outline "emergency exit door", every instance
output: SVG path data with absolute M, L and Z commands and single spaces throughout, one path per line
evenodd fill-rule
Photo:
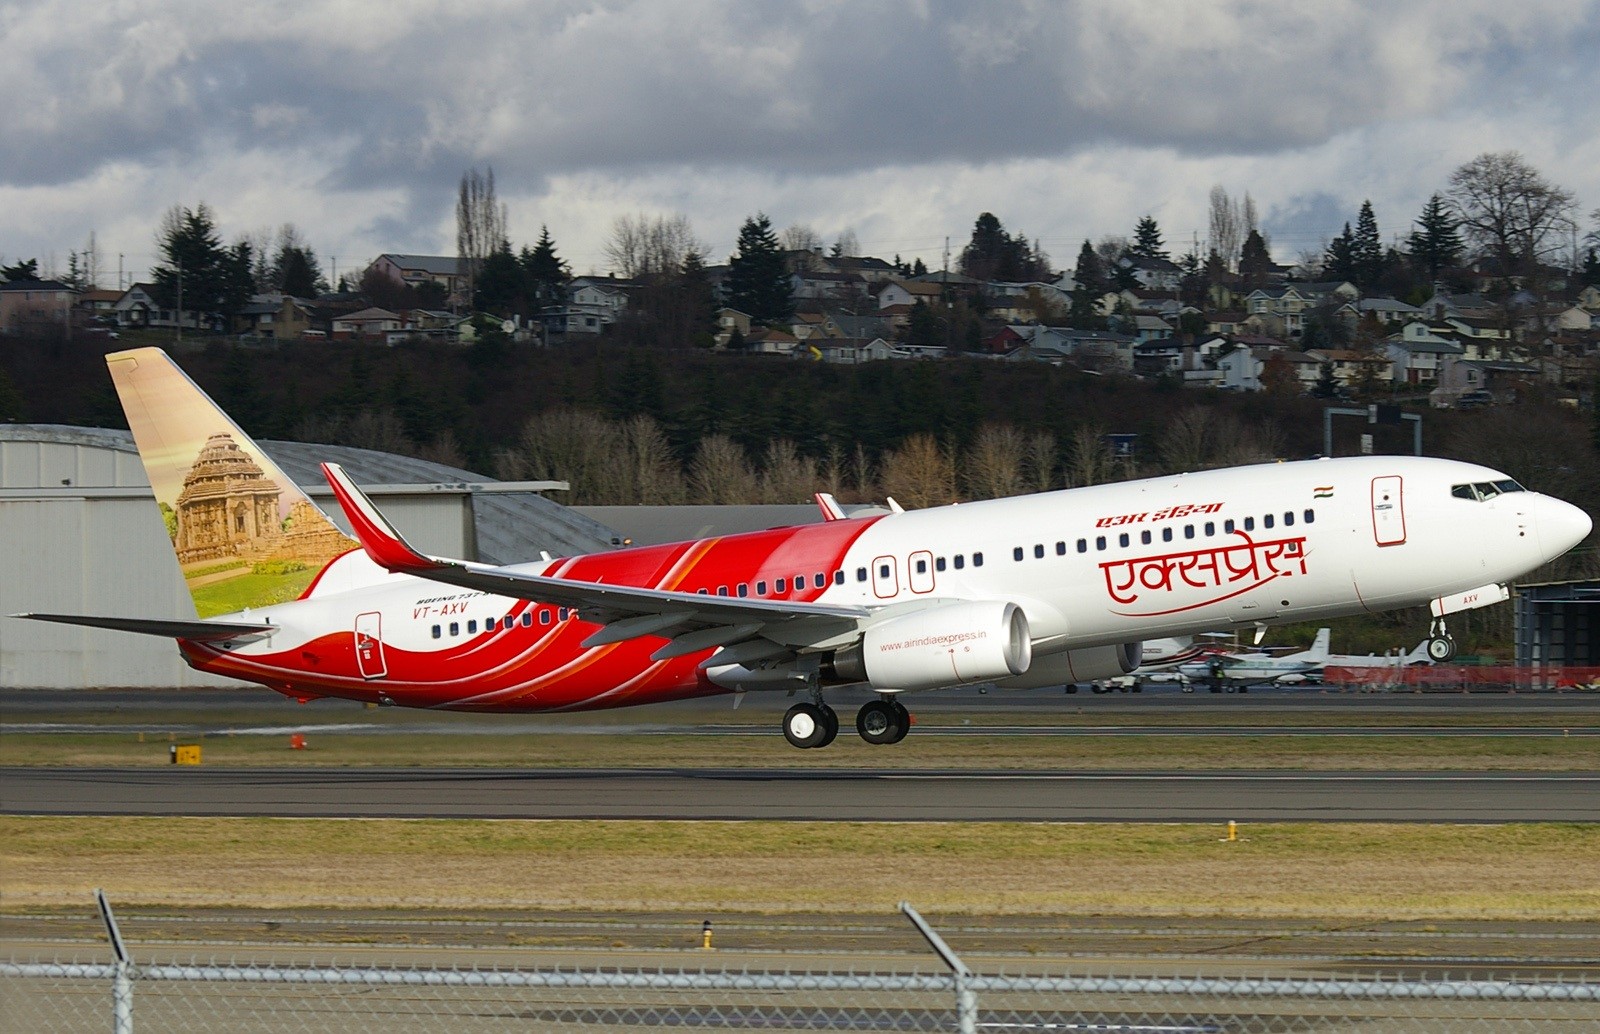
M 1402 478 L 1398 476 L 1385 476 L 1372 479 L 1371 506 L 1373 527 L 1376 544 L 1380 546 L 1388 546 L 1404 544 L 1406 540 Z
M 365 679 L 385 678 L 387 673 L 381 637 L 381 616 L 377 611 L 357 615 L 354 633 L 356 660 L 359 673 Z

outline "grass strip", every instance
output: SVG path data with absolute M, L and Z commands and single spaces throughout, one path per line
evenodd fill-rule
M 511 820 L 374 820 L 0 817 L 0 894 L 11 908 L 78 906 L 99 886 L 119 904 L 157 906 L 583 910 L 728 910 L 769 913 L 814 912 L 821 901 L 842 911 L 888 911 L 905 898 L 925 909 L 972 914 L 1283 917 L 1318 919 L 1575 920 L 1600 915 L 1600 824 L 1530 824 L 1493 826 L 1266 824 L 1241 827 L 1241 841 L 1225 842 L 1222 827 L 1210 825 L 943 823 L 928 824 Z

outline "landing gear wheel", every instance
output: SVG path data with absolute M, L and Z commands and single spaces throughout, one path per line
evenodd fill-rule
M 876 700 L 863 705 L 858 712 L 856 723 L 858 733 L 865 742 L 877 745 L 893 743 L 904 737 L 904 729 L 900 722 L 905 712 L 904 708 L 889 700 Z
M 786 713 L 783 720 L 783 730 L 785 737 L 792 746 L 805 749 L 823 746 L 829 739 L 827 717 L 822 707 L 808 702 L 794 705 Z
M 901 702 L 897 699 L 891 702 L 895 715 L 898 731 L 894 738 L 888 742 L 897 743 L 904 739 L 908 733 L 911 723 L 911 717 L 908 711 Z
M 834 709 L 824 703 L 818 706 L 825 724 L 825 730 L 822 740 L 814 746 L 818 748 L 829 746 L 835 739 L 839 731 L 839 718 Z
M 1457 650 L 1456 643 L 1449 635 L 1434 635 L 1427 642 L 1427 654 L 1430 660 L 1436 663 L 1446 663 L 1455 657 Z

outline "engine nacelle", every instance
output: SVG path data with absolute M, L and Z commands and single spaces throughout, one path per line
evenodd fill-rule
M 1142 663 L 1143 643 L 1134 643 L 1088 648 L 1036 657 L 1026 673 L 1019 677 L 999 680 L 997 684 L 1003 688 L 1027 689 L 1094 681 L 1132 673 Z
M 868 629 L 860 641 L 836 652 L 824 672 L 838 682 L 867 682 L 875 689 L 887 692 L 932 689 L 1020 676 L 1029 670 L 1033 652 L 1026 614 L 1014 602 L 978 601 L 948 604 L 893 619 Z

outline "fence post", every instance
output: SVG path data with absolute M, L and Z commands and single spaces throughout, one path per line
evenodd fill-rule
M 132 965 L 113 912 L 102 890 L 96 889 L 95 894 L 98 907 L 107 932 L 116 961 L 113 979 L 113 1034 L 133 1034 L 132 1001 Z
M 956 997 L 957 1021 L 959 1034 L 977 1034 L 977 1001 L 976 994 L 969 985 L 973 972 L 908 902 L 901 902 L 899 907 L 934 950 L 951 969 Z

